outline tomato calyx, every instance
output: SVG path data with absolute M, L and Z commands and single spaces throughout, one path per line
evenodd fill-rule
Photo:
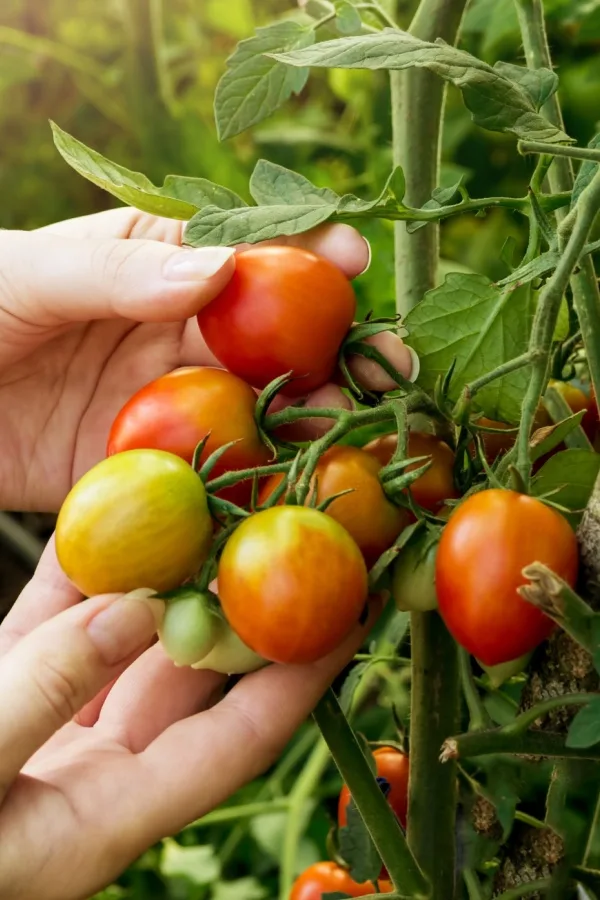
M 346 387 L 357 400 L 368 406 L 378 404 L 383 392 L 369 390 L 360 385 L 350 370 L 347 359 L 352 356 L 362 356 L 375 362 L 383 369 L 400 388 L 409 389 L 412 384 L 398 372 L 378 349 L 367 342 L 369 338 L 386 331 L 396 333 L 400 316 L 391 317 L 367 318 L 364 322 L 353 325 L 349 330 L 340 348 L 338 360 L 338 366 Z

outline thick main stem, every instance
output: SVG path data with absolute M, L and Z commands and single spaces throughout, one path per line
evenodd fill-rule
M 457 648 L 437 613 L 411 613 L 412 671 L 411 720 L 411 770 L 409 792 L 408 843 L 431 885 L 431 900 L 450 900 L 454 896 L 455 872 L 455 823 L 457 794 L 455 765 L 441 766 L 438 757 L 440 745 L 457 728 L 459 713 L 459 678 Z M 406 203 L 419 207 L 429 199 L 439 180 L 440 147 L 445 88 L 443 82 L 431 73 L 417 68 L 390 72 L 391 88 L 394 163 L 403 167 L 406 180 Z M 409 235 L 403 222 L 395 225 L 396 310 L 403 316 L 436 284 L 439 255 L 439 225 L 432 223 Z M 451 44 L 455 44 L 467 0 L 422 0 L 409 30 L 416 37 L 430 41 L 440 38 Z

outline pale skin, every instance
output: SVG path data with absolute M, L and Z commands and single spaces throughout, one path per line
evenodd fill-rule
M 104 887 L 151 844 L 207 812 L 271 764 L 327 686 L 363 640 L 379 604 L 373 603 L 369 622 L 332 655 L 310 666 L 272 666 L 244 678 L 223 698 L 223 678 L 211 672 L 175 668 L 153 641 L 164 604 L 145 595 L 125 598 L 113 595 L 85 600 L 60 572 L 51 541 L 34 575 L 0 628 L 0 894 L 15 900 L 78 900 Z M 118 409 L 140 386 L 181 365 L 216 364 L 201 340 L 194 315 L 222 289 L 235 268 L 235 255 L 219 247 L 194 252 L 180 248 L 181 224 L 124 209 L 59 224 L 33 233 L 0 232 L 0 508 L 56 510 L 74 481 L 103 456 L 108 429 Z M 368 265 L 368 247 L 357 233 L 346 226 L 331 226 L 306 235 L 296 241 L 331 259 L 352 278 Z M 379 347 L 407 378 L 414 363 L 407 349 L 396 336 L 384 336 Z M 319 407 L 347 403 L 339 389 L 329 384 L 307 401 Z M 367 386 L 386 387 L 383 371 L 357 361 L 354 367 Z

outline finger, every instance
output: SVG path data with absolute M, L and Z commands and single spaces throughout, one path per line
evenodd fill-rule
M 170 725 L 211 705 L 219 695 L 226 681 L 225 677 L 214 672 L 195 670 L 188 667 L 178 668 L 165 654 L 159 643 L 148 650 L 123 673 L 107 697 L 100 713 L 96 728 L 108 737 L 135 753 L 142 751 Z
M 0 660 L 0 692 L 3 699 L 0 705 L 0 800 L 27 760 L 107 684 L 126 668 L 147 645 L 157 629 L 157 622 L 164 610 L 164 602 L 148 597 L 149 591 L 140 591 L 125 596 L 105 595 L 82 603 L 61 613 L 26 636 Z
M 264 771 L 281 752 L 297 728 L 309 714 L 327 687 L 359 647 L 381 610 L 381 602 L 377 600 L 372 604 L 367 625 L 359 628 L 331 655 L 311 665 L 271 666 L 243 678 L 225 698 L 213 708 L 172 726 L 149 746 L 139 758 L 143 768 L 140 783 L 152 783 L 156 789 L 151 794 L 142 790 L 137 802 L 141 804 L 139 815 L 143 816 L 149 842 L 165 834 L 174 833 L 221 802 L 244 784 Z
M 367 240 L 355 229 L 348 225 L 340 223 L 323 225 L 299 235 L 285 236 L 262 242 L 261 245 L 285 245 L 302 247 L 326 258 L 337 265 L 349 278 L 353 278 L 365 272 L 369 267 L 371 260 L 371 247 Z M 239 253 L 253 245 L 241 244 L 236 248 Z
M 365 343 L 372 345 L 383 354 L 396 371 L 411 381 L 415 381 L 419 373 L 419 362 L 415 351 L 408 347 L 398 335 L 388 331 L 384 331 L 366 339 Z M 348 366 L 352 375 L 360 385 L 367 389 L 384 392 L 392 390 L 398 386 L 394 379 L 375 361 L 357 355 L 349 358 Z
M 18 641 L 42 623 L 80 602 L 83 596 L 64 574 L 57 561 L 53 534 L 44 550 L 32 578 L 25 587 L 0 626 L 0 655 L 4 654 Z
M 79 240 L 75 253 L 71 240 L 48 233 L 4 232 L 0 239 L 0 267 L 4 276 L 0 304 L 29 328 L 28 333 L 66 323 L 119 317 L 135 321 L 160 322 L 182 321 L 196 313 L 223 289 L 235 270 L 234 250 L 225 247 L 185 249 L 150 240 Z
M 277 435 L 283 440 L 300 442 L 318 438 L 330 430 L 334 423 L 335 419 L 314 417 L 300 420 L 292 424 L 278 428 Z M 351 399 L 336 385 L 329 383 L 311 393 L 304 403 L 304 408 L 327 409 L 335 408 L 342 409 L 352 409 L 353 405 Z M 269 408 L 270 413 L 283 409 L 296 401 L 277 395 Z

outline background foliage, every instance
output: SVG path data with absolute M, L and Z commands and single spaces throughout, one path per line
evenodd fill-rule
M 71 172 L 53 147 L 48 118 L 113 160 L 144 173 L 159 184 L 168 173 L 198 175 L 228 186 L 246 198 L 249 173 L 260 156 L 303 173 L 314 182 L 337 190 L 375 196 L 391 167 L 388 83 L 385 72 L 315 71 L 302 94 L 257 128 L 220 145 L 211 112 L 214 90 L 235 44 L 260 26 L 296 9 L 293 0 L 109 0 L 4 0 L 0 13 L 0 189 L 3 228 L 29 228 L 107 208 L 111 197 Z M 260 815 L 237 821 L 220 811 L 207 823 L 151 850 L 101 897 L 188 900 L 256 900 L 277 895 L 277 871 L 284 856 L 297 872 L 323 855 L 340 783 L 311 726 L 307 724 L 276 768 L 232 799 L 231 807 L 253 800 L 267 804 Z M 598 129 L 596 119 L 600 89 L 600 0 L 545 0 L 551 44 L 561 83 L 560 93 L 568 132 L 583 146 Z M 517 157 L 511 136 L 484 131 L 473 124 L 456 89 L 448 91 L 442 182 L 452 184 L 462 175 L 472 196 L 525 194 L 532 160 Z M 525 236 L 518 216 L 499 209 L 484 217 L 455 217 L 442 225 L 442 252 L 446 271 L 465 267 L 495 280 L 509 273 L 500 251 L 508 234 L 522 248 Z M 462 46 L 484 60 L 522 62 L 513 0 L 473 0 L 463 29 Z M 368 675 L 378 684 L 378 707 L 369 702 L 368 689 L 357 721 L 361 731 L 375 740 L 395 735 L 394 715 L 402 720 L 407 711 L 406 670 L 380 664 Z M 363 312 L 390 313 L 393 309 L 392 224 L 378 221 L 365 226 L 374 251 L 374 264 L 357 285 Z M 542 772 L 527 777 L 507 762 L 503 801 L 510 806 L 517 797 L 534 815 Z M 488 695 L 489 712 L 499 724 L 513 715 L 519 682 Z M 395 618 L 382 639 L 381 648 L 398 646 L 403 638 L 403 621 Z M 414 3 L 400 1 L 397 19 L 407 25 Z M 276 800 L 292 791 L 292 808 Z

